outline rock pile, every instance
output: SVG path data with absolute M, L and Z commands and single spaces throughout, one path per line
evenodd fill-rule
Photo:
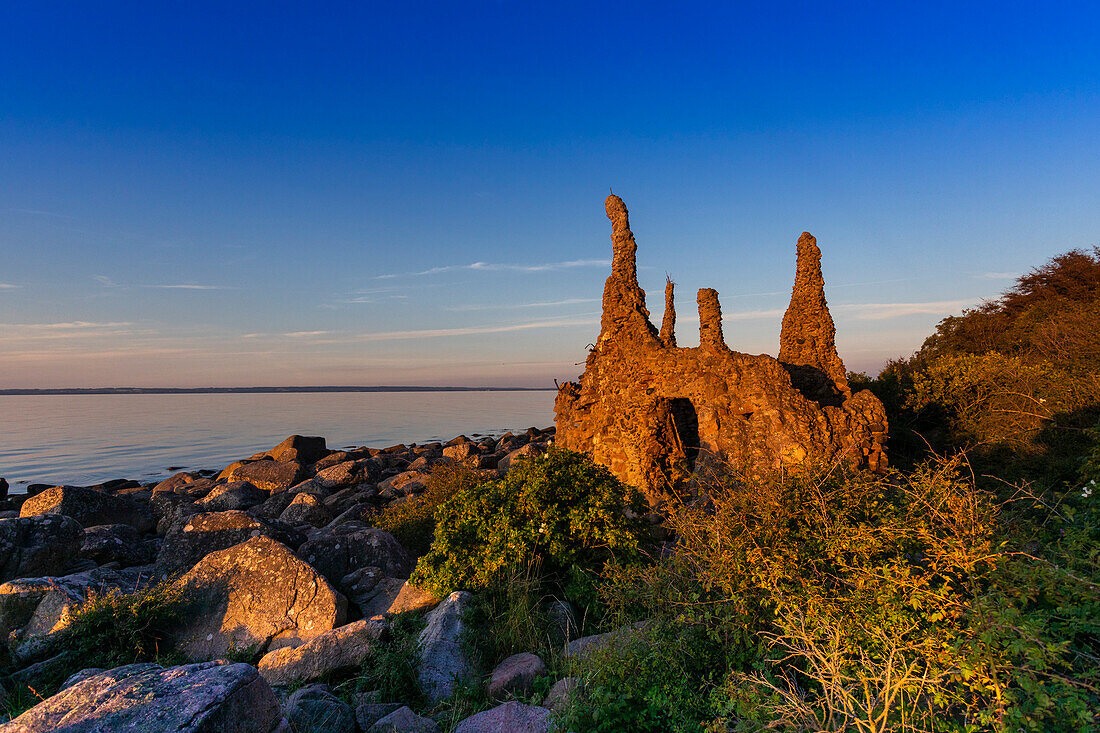
M 175 631 L 176 649 L 194 663 L 173 667 L 136 664 L 109 670 L 85 669 L 67 681 L 62 690 L 1 727 L 4 732 L 146 730 L 154 731 L 437 730 L 436 723 L 398 705 L 375 699 L 352 708 L 321 684 L 308 684 L 289 696 L 285 686 L 307 684 L 360 665 L 388 630 L 391 615 L 402 612 L 429 613 L 422 638 L 420 676 L 434 700 L 447 695 L 457 679 L 471 681 L 477 677 L 457 638 L 467 593 L 441 601 L 406 583 L 416 560 L 392 535 L 369 525 L 371 514 L 424 492 L 433 466 L 460 463 L 488 478 L 499 477 L 519 460 L 545 452 L 555 429 L 529 429 L 526 433 L 416 445 L 330 451 L 322 438 L 291 436 L 272 449 L 235 463 L 220 472 L 179 473 L 154 485 L 119 480 L 93 487 L 38 487 L 34 495 L 0 496 L 0 697 L 26 687 L 38 688 L 52 675 L 80 664 L 67 651 L 50 658 L 50 640 L 68 626 L 71 614 L 93 592 L 130 592 L 161 580 L 184 590 L 187 616 Z M 510 674 L 502 689 L 522 689 L 531 673 L 529 665 Z M 505 711 L 502 720 L 539 719 L 538 715 Z M 258 666 L 224 661 L 226 656 L 258 659 Z

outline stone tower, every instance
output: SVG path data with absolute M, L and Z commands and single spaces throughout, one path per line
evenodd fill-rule
M 612 273 L 605 282 L 600 336 L 588 355 L 580 381 L 561 384 L 556 401 L 556 443 L 568 449 L 586 452 L 625 482 L 639 487 L 656 506 L 689 477 L 730 466 L 745 471 L 797 470 L 814 462 L 835 461 L 877 469 L 885 467 L 886 418 L 882 403 L 866 389 L 852 396 L 834 341 L 835 329 L 825 301 L 819 248 L 807 232 L 799 240 L 794 292 L 782 326 L 780 359 L 731 351 L 724 341 L 718 292 L 702 288 L 697 295 L 700 325 L 700 347 L 677 348 L 675 334 L 674 286 L 670 278 L 665 289 L 665 313 L 660 333 L 650 322 L 643 289 L 638 286 L 635 242 L 624 202 L 613 194 L 604 203 L 612 228 Z

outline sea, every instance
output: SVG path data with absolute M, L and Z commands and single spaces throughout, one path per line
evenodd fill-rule
M 220 470 L 230 463 L 270 448 L 291 434 L 324 436 L 330 449 L 365 446 L 374 447 L 448 440 L 461 434 L 473 437 L 552 426 L 555 391 L 524 391 L 268 393 L 44 395 L 0 395 L 0 476 L 8 480 L 11 493 L 24 493 L 30 483 L 91 485 L 118 478 L 154 482 L 182 470 Z

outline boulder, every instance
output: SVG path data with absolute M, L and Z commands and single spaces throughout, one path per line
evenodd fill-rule
M 442 450 L 443 457 L 451 458 L 457 461 L 463 461 L 472 455 L 477 453 L 478 449 L 477 445 L 471 442 L 461 442 L 453 445 L 449 445 Z
M 387 617 L 402 613 L 427 611 L 440 604 L 440 599 L 428 592 L 412 586 L 405 579 L 383 578 L 376 583 L 374 588 L 366 597 L 360 596 L 357 602 L 364 618 L 378 618 Z
M 295 461 L 257 460 L 239 465 L 231 470 L 227 469 L 228 473 L 225 477 L 230 481 L 247 481 L 259 488 L 272 494 L 284 491 L 297 484 L 305 478 L 305 472 L 302 464 Z
M 269 498 L 269 493 L 247 481 L 232 481 L 224 484 L 217 484 L 201 499 L 195 502 L 201 511 L 214 511 L 243 510 L 261 504 Z
M 195 474 L 188 472 L 179 472 L 162 481 L 154 486 L 153 493 L 174 492 L 178 489 L 184 487 L 197 481 L 200 477 Z
M 537 456 L 544 452 L 537 444 L 529 443 L 511 451 L 499 459 L 497 463 L 496 468 L 503 471 L 508 471 L 513 466 L 514 462 L 518 460 Z
M 168 530 L 156 559 L 157 572 L 162 575 L 172 575 L 189 570 L 198 562 L 212 552 L 228 548 L 258 536 L 267 536 L 289 545 L 300 544 L 301 537 L 296 531 L 270 521 L 255 518 L 241 511 L 226 511 L 194 514 L 174 525 Z
M 87 488 L 72 486 L 55 486 L 44 491 L 24 502 L 20 510 L 20 517 L 40 516 L 47 514 L 59 514 L 73 518 L 83 527 L 108 524 L 129 524 L 142 534 L 151 532 L 156 524 L 155 518 L 147 506 L 143 506 L 132 500 Z
M 335 489 L 362 483 L 373 483 L 381 477 L 381 467 L 376 460 L 367 458 L 350 461 L 347 461 L 319 470 L 313 478 L 314 483 L 325 489 Z
M 455 729 L 455 733 L 548 733 L 551 729 L 551 712 L 545 708 L 512 701 L 474 715 L 461 722 Z
M 581 679 L 576 677 L 569 677 L 556 681 L 544 699 L 542 706 L 549 709 L 552 713 L 560 714 L 566 710 L 579 689 L 581 685 Z
M 290 435 L 266 454 L 274 460 L 280 462 L 296 461 L 302 464 L 312 464 L 328 455 L 325 438 L 316 436 Z
M 300 688 L 290 695 L 284 706 L 285 717 L 295 733 L 356 733 L 356 717 L 352 707 L 335 696 L 327 685 L 315 684 Z
M 381 568 L 386 575 L 393 577 L 408 577 L 413 565 L 406 551 L 388 532 L 367 526 L 359 522 L 347 522 L 336 526 L 329 526 L 311 533 L 298 550 L 298 556 L 307 562 L 333 583 L 338 583 L 344 577 L 356 569 L 373 566 Z
M 410 708 L 404 706 L 380 719 L 367 729 L 367 733 L 437 733 L 440 729 L 435 722 L 428 718 L 416 715 Z
M 329 511 L 321 501 L 311 494 L 305 493 L 297 493 L 287 507 L 279 515 L 279 520 L 291 525 L 300 524 L 307 524 L 317 527 L 322 527 L 328 524 L 333 518 Z
M 376 702 L 377 695 L 370 693 L 359 694 L 354 700 L 355 704 L 355 717 L 360 729 L 367 732 L 376 722 L 403 707 L 402 703 L 382 703 Z
M 100 565 L 115 562 L 124 567 L 149 563 L 152 559 L 148 548 L 134 528 L 129 524 L 94 525 L 85 529 L 83 541 L 79 554 L 81 558 L 89 559 Z
M 272 685 L 282 685 L 318 679 L 331 672 L 357 667 L 367 658 L 386 626 L 384 622 L 373 620 L 360 620 L 323 633 L 295 647 L 283 647 L 270 652 L 260 659 L 258 666 L 261 675 Z
M 85 732 L 138 731 L 165 733 L 269 733 L 286 725 L 273 692 L 253 667 L 245 664 L 208 662 L 167 668 L 152 664 L 133 664 L 86 677 L 27 711 L 2 728 L 7 733 Z
M 0 500 L 6 499 L 8 494 L 9 489 L 9 485 L 5 478 L 0 477 Z
M 433 703 L 449 697 L 453 694 L 457 683 L 474 679 L 475 671 L 462 646 L 460 638 L 464 628 L 462 616 L 469 606 L 473 597 L 469 592 L 455 591 L 426 616 L 426 626 L 419 635 L 417 642 L 422 654 L 417 675 L 425 694 Z
M 642 621 L 604 633 L 578 638 L 566 644 L 563 653 L 566 658 L 574 658 L 582 659 L 594 652 L 616 644 L 621 644 L 628 641 L 640 630 L 646 626 L 646 622 Z
M 530 692 L 537 678 L 547 673 L 547 667 L 540 657 L 532 653 L 519 653 L 507 658 L 494 668 L 491 674 L 488 690 L 490 697 L 498 699 L 504 698 L 509 694 L 522 694 Z
M 357 569 L 343 577 L 338 585 L 340 590 L 350 602 L 361 608 L 375 595 L 375 589 L 384 577 L 384 573 L 378 567 L 366 567 Z
M 192 620 L 177 632 L 181 650 L 191 660 L 209 659 L 223 656 L 230 651 L 257 648 L 268 651 L 305 642 L 343 624 L 347 602 L 311 567 L 300 560 L 284 545 L 266 536 L 257 536 L 235 546 L 209 554 L 176 582 L 195 605 Z
M 65 568 L 77 555 L 81 547 L 84 533 L 77 521 L 65 515 L 48 514 L 39 516 L 4 519 L 0 520 L 0 582 L 15 578 L 61 574 Z

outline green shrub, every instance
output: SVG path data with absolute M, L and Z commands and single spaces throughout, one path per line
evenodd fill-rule
M 428 553 L 420 559 L 412 576 L 413 582 L 441 596 L 458 589 L 477 590 L 508 578 L 518 568 L 533 566 L 545 574 L 559 575 L 578 588 L 613 559 L 627 560 L 641 557 L 648 528 L 641 516 L 645 508 L 640 495 L 614 478 L 609 471 L 581 454 L 552 448 L 547 454 L 520 462 L 504 478 L 462 489 L 437 509 L 435 538 Z
M 462 490 L 473 488 L 482 480 L 478 473 L 459 463 L 440 463 L 433 467 L 424 492 L 420 495 L 398 503 L 392 503 L 370 516 L 368 520 L 372 525 L 389 532 L 415 557 L 423 556 L 430 547 L 434 536 L 436 512 L 440 506 Z
M 424 619 L 416 613 L 397 614 L 386 633 L 370 649 L 357 674 L 339 684 L 337 688 L 338 694 L 350 699 L 353 693 L 378 691 L 380 702 L 400 702 L 418 710 L 426 703 L 419 681 L 418 670 L 420 655 L 418 636 L 426 624 Z

